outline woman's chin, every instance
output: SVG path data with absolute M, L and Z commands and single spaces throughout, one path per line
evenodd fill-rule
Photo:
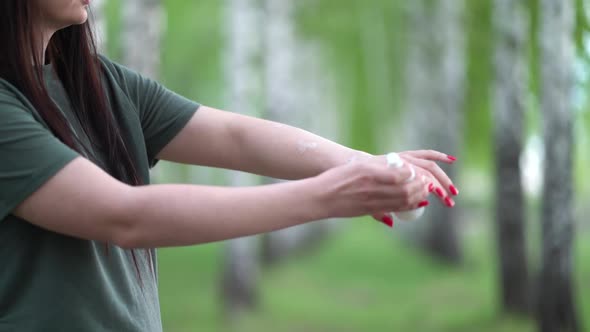
M 77 25 L 85 23 L 88 20 L 89 16 L 89 10 L 88 6 L 84 6 L 81 8 L 79 8 L 75 11 L 78 12 L 70 17 L 70 21 L 71 25 Z
M 88 11 L 84 10 L 83 13 L 81 13 L 76 24 L 81 24 L 85 23 L 88 19 Z
M 76 25 L 80 25 L 86 23 L 89 17 L 87 12 L 83 10 L 83 12 L 78 13 L 78 15 L 73 15 L 63 20 L 63 24 L 61 24 L 61 28 L 65 28 L 69 26 Z

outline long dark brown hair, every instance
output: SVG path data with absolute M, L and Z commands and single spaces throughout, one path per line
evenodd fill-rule
M 34 21 L 40 17 L 38 10 L 31 0 L 0 0 L 0 40 L 4 46 L 0 54 L 0 76 L 18 88 L 28 99 L 56 137 L 69 147 L 92 159 L 91 147 L 86 147 L 76 138 L 65 117 L 50 98 L 43 79 L 43 64 L 51 63 L 69 98 L 72 108 L 94 148 L 102 151 L 106 159 L 107 171 L 117 179 L 131 185 L 141 185 L 143 181 L 139 175 L 127 148 L 127 144 L 116 120 L 107 102 L 105 90 L 101 77 L 102 66 L 97 53 L 95 41 L 91 25 L 87 22 L 62 29 L 55 33 L 49 42 L 45 55 L 45 63 L 42 63 L 41 31 Z M 133 259 L 137 269 L 135 254 L 132 250 Z
M 141 182 L 118 125 L 106 102 L 105 90 L 100 78 L 101 66 L 97 53 L 91 25 L 87 22 L 83 24 L 70 26 L 56 32 L 49 42 L 45 56 L 45 63 L 51 62 L 69 97 L 72 106 L 92 144 L 105 153 L 107 165 L 111 174 L 121 181 L 138 186 Z M 43 65 L 41 55 L 40 32 L 34 22 L 38 14 L 31 0 L 1 0 L 0 5 L 0 39 L 5 46 L 0 57 L 0 75 L 14 85 L 26 96 L 57 138 L 76 151 L 87 154 L 83 145 L 77 141 L 66 120 L 48 95 L 43 78 Z

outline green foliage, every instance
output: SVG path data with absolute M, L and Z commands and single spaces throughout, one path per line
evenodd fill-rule
M 539 0 L 528 0 L 527 5 L 530 14 L 529 37 L 529 70 L 530 76 L 529 85 L 533 96 L 537 97 L 539 93 L 540 78 L 539 55 L 539 23 L 540 13 Z
M 300 7 L 298 18 L 299 26 L 302 36 L 320 40 L 328 52 L 332 70 L 338 78 L 341 93 L 339 97 L 345 99 L 344 105 L 350 105 L 342 111 L 350 114 L 350 122 L 345 125 L 349 134 L 345 143 L 352 147 L 375 153 L 383 152 L 377 150 L 384 131 L 392 128 L 391 121 L 395 120 L 403 106 L 402 88 L 405 73 L 402 69 L 405 54 L 404 15 L 402 2 L 376 0 L 369 3 L 358 0 L 342 0 L 340 1 L 308 1 Z
M 121 19 L 119 15 L 121 8 L 121 4 L 119 0 L 109 0 L 111 1 L 106 1 L 105 8 L 106 15 L 108 24 L 106 40 L 108 41 L 106 43 L 107 49 L 106 51 L 110 58 L 118 59 L 120 56 L 120 35 L 119 31 L 122 29 L 121 23 Z
M 166 13 L 165 29 L 161 53 L 161 59 L 160 81 L 170 89 L 202 103 L 216 107 L 223 108 L 223 89 L 222 54 L 224 45 L 222 8 L 223 2 L 219 1 L 171 1 L 164 1 Z M 108 36 L 108 54 L 116 60 L 120 60 L 122 49 L 120 33 L 122 27 L 121 14 L 121 0 L 107 0 L 106 11 L 109 19 Z
M 579 56 L 583 58 L 586 61 L 590 61 L 590 55 L 585 48 L 585 39 L 590 31 L 590 26 L 588 16 L 585 12 L 584 0 L 575 0 L 576 19 L 575 30 L 575 39 L 578 51 Z
M 472 167 L 488 168 L 492 161 L 492 150 L 491 103 L 491 90 L 494 77 L 492 63 L 494 35 L 492 24 L 492 0 L 479 0 L 477 1 L 466 1 L 466 31 L 468 39 L 468 50 L 467 79 L 466 86 L 464 135 L 465 141 L 464 148 Z
M 223 101 L 224 93 L 223 60 L 222 55 L 224 44 L 223 36 L 225 27 L 222 9 L 223 1 L 190 1 L 166 0 L 165 4 L 168 18 L 167 32 L 162 51 L 162 68 L 161 73 L 163 82 L 171 89 L 205 104 L 224 109 Z
M 217 310 L 221 307 L 219 292 L 219 277 L 218 266 L 221 259 L 220 252 L 221 244 L 211 244 L 197 247 L 166 249 L 159 251 L 159 277 L 160 301 L 163 318 L 164 330 L 172 332 L 199 331 L 219 331 L 221 318 Z

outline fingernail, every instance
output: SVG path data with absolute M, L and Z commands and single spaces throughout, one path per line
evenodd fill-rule
M 456 161 L 457 159 L 457 158 L 451 155 L 447 155 L 447 158 L 452 161 Z
M 428 187 L 428 191 L 431 192 L 435 191 L 434 190 L 434 184 L 432 183 L 430 183 Z
M 418 206 L 419 207 L 425 207 L 429 205 L 429 201 L 423 201 L 419 203 Z
M 383 223 L 389 227 L 393 227 L 394 223 L 393 218 L 390 216 L 384 216 L 381 220 Z
M 442 198 L 443 196 L 444 198 L 444 193 L 441 188 L 437 187 L 436 189 L 435 187 L 435 191 L 438 196 Z
M 446 197 L 444 201 L 447 206 L 449 207 L 453 207 L 455 204 L 455 203 L 450 197 Z
M 459 192 L 457 188 L 453 185 L 450 185 L 449 189 L 451 193 L 451 194 L 455 196 L 459 194 Z

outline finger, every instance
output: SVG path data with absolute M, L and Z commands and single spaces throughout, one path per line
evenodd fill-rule
M 429 171 L 425 170 L 420 167 L 416 167 L 417 171 L 420 175 L 419 175 L 424 183 L 427 185 L 427 189 L 429 193 L 432 193 L 441 198 L 442 201 L 445 198 L 446 194 L 444 190 L 442 190 L 442 186 L 443 187 L 440 183 Z
M 430 193 L 434 192 L 435 183 L 439 184 L 437 180 L 430 175 L 431 174 L 427 172 L 418 167 L 416 167 L 418 175 L 420 178 L 423 184 L 425 184 L 428 191 Z
M 413 187 L 409 189 L 413 196 L 410 197 L 408 206 L 406 208 L 409 210 L 428 205 L 427 197 L 429 196 L 428 186 L 421 181 L 416 180 L 407 185 Z
M 438 194 L 443 199 L 449 195 L 448 191 L 454 195 L 458 195 L 458 190 L 454 185 L 452 181 L 447 175 L 440 167 L 439 165 L 432 161 L 410 157 L 408 157 L 408 161 L 428 172 L 432 174 L 440 184 L 439 188 L 443 191 L 443 195 Z
M 422 181 L 415 180 L 400 186 L 393 186 L 385 189 L 382 195 L 375 196 L 375 199 L 380 201 L 376 205 L 380 211 L 383 207 L 390 211 L 403 211 L 417 208 L 422 203 L 426 200 L 429 193 L 426 185 L 422 183 Z M 384 206 L 380 204 L 385 204 L 385 207 Z
M 391 213 L 378 213 L 376 214 L 372 214 L 371 216 L 376 220 L 384 224 L 389 227 L 393 227 L 394 225 L 394 221 L 393 217 Z
M 397 212 L 413 210 L 422 207 L 426 206 L 429 204 L 426 198 L 422 198 L 418 196 L 414 196 L 416 197 L 411 198 L 411 203 L 408 204 L 408 199 L 400 197 L 391 198 L 386 200 L 385 199 L 381 200 L 375 202 L 376 210 L 380 211 L 384 209 Z M 378 213 L 373 215 L 375 219 L 379 220 L 378 218 L 383 215 Z
M 401 202 L 406 201 L 414 201 L 413 199 L 417 194 L 420 195 L 427 196 L 428 192 L 428 186 L 422 183 L 422 181 L 415 180 L 410 182 L 406 182 L 402 181 L 401 183 L 393 184 L 378 183 L 376 187 L 371 191 L 370 196 L 370 200 L 388 200 L 397 199 Z
M 431 193 L 440 198 L 441 202 L 445 203 L 444 202 L 444 198 L 446 197 L 446 193 L 442 190 L 442 186 L 438 180 L 428 171 L 420 167 L 416 166 L 415 165 L 418 176 L 426 186 L 428 193 Z
M 432 186 L 432 190 L 429 191 L 438 198 L 442 203 L 448 207 L 452 207 L 456 204 L 455 203 L 452 197 L 448 195 L 446 191 L 443 190 L 441 185 L 440 185 L 437 180 Z M 456 194 L 459 191 L 455 191 Z M 454 186 L 451 187 L 454 188 Z
M 418 207 L 420 203 L 425 201 L 429 193 L 429 184 L 424 176 L 415 175 L 413 181 L 407 182 L 408 176 L 412 175 L 412 171 L 400 172 L 404 168 L 396 169 L 396 174 L 401 175 L 398 179 L 397 183 L 377 183 L 381 186 L 374 187 L 369 198 L 373 201 L 372 211 L 394 211 L 390 208 L 395 208 L 397 211 L 413 209 Z M 392 177 L 386 177 L 385 180 L 390 180 Z M 412 167 L 404 167 L 409 171 Z M 375 218 L 379 220 L 379 212 Z
M 434 161 L 438 161 L 451 164 L 454 163 L 457 159 L 456 157 L 434 150 L 417 150 L 413 151 L 406 151 L 402 153 L 402 157 L 408 155 L 412 157 L 422 159 Z

